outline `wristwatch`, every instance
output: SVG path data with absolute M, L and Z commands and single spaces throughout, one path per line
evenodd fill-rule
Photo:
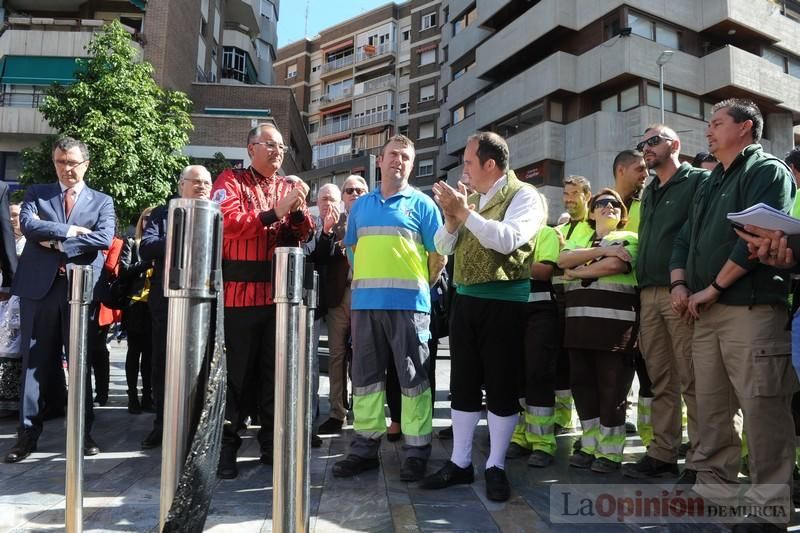
M 58 249 L 58 242 L 55 240 L 50 240 L 49 245 L 51 249 L 56 250 Z

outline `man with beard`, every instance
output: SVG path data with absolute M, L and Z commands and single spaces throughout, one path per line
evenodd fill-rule
M 652 384 L 653 397 L 652 402 L 653 438 L 645 456 L 637 462 L 623 465 L 623 475 L 635 478 L 658 477 L 678 474 L 677 462 L 682 430 L 681 415 L 681 394 L 687 405 L 689 438 L 692 445 L 687 453 L 685 476 L 692 475 L 691 459 L 698 440 L 693 369 L 691 355 L 692 329 L 671 306 L 669 264 L 673 241 L 688 216 L 689 207 L 698 187 L 708 176 L 708 171 L 679 162 L 680 141 L 674 130 L 662 124 L 655 124 L 647 128 L 636 150 L 643 151 L 647 168 L 654 171 L 657 175 L 644 190 L 641 203 L 641 220 L 639 228 L 639 254 L 636 269 L 640 290 L 640 346 Z
M 641 215 L 641 193 L 648 175 L 648 169 L 641 151 L 637 150 L 624 150 L 617 155 L 613 163 L 613 169 L 615 181 L 615 189 L 621 196 L 628 210 L 628 221 L 624 229 L 630 231 L 638 233 Z M 653 435 L 651 408 L 653 396 L 650 380 L 642 356 L 637 346 L 635 355 L 636 373 L 639 383 L 639 393 L 637 403 L 637 420 L 638 432 L 645 447 L 649 446 Z M 636 432 L 636 428 L 629 424 L 625 424 L 629 432 Z

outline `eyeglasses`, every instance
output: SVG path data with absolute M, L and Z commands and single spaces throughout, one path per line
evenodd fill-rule
M 641 152 L 645 146 L 645 145 L 653 147 L 659 145 L 662 140 L 667 141 L 673 141 L 673 139 L 659 135 L 655 135 L 641 142 L 636 145 L 636 150 Z
M 263 141 L 259 142 L 253 142 L 249 144 L 256 145 L 264 145 L 268 150 L 275 151 L 286 152 L 288 148 L 286 145 L 281 144 L 271 141 Z
M 344 188 L 344 192 L 347 194 L 357 194 L 361 195 L 366 193 L 366 191 L 364 188 L 348 187 L 349 188 Z
M 603 208 L 609 205 L 615 209 L 621 209 L 622 203 L 615 199 L 611 198 L 602 198 L 594 201 L 592 205 L 592 210 L 599 208 Z
M 54 162 L 56 166 L 72 169 L 77 167 L 84 163 L 89 161 L 88 159 L 83 161 L 61 160 L 55 160 Z

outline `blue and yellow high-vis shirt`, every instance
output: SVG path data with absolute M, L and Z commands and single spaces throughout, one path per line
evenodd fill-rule
M 439 210 L 431 198 L 412 187 L 408 186 L 385 200 L 378 189 L 358 199 L 348 217 L 348 223 L 344 244 L 349 247 L 355 247 L 351 293 L 353 310 L 408 310 L 430 313 L 430 297 L 428 267 L 428 252 L 435 252 L 434 236 L 443 221 Z

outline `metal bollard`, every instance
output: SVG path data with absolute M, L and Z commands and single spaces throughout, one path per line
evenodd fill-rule
M 66 453 L 66 514 L 65 521 L 66 531 L 70 533 L 78 533 L 82 531 L 83 481 L 83 445 L 85 425 L 85 404 L 86 400 L 88 316 L 94 285 L 93 280 L 94 276 L 92 265 L 73 267 L 70 272 L 69 296 L 70 310 L 70 336 L 68 348 L 69 362 L 69 380 L 67 418 Z
M 308 369 L 301 361 L 306 351 L 305 332 L 306 317 L 300 308 L 303 299 L 304 257 L 301 248 L 283 247 L 276 249 L 273 258 L 274 284 L 274 300 L 276 304 L 275 395 L 273 470 L 273 531 L 278 533 L 289 532 L 304 533 L 307 529 L 303 514 L 305 494 L 305 480 L 298 475 L 298 468 L 305 472 L 307 460 L 305 456 L 308 438 L 307 432 L 304 395 L 306 389 L 304 371 Z
M 181 471 L 198 417 L 198 382 L 209 343 L 209 331 L 213 308 L 222 285 L 221 265 L 222 222 L 218 203 L 209 200 L 173 199 L 169 205 L 164 281 L 165 295 L 169 300 L 168 306 L 167 343 L 162 448 L 162 471 L 160 493 L 160 529 L 164 528 L 168 513 L 172 505 Z
M 302 456 L 302 461 L 298 461 L 297 468 L 297 478 L 303 482 L 297 487 L 298 493 L 297 497 L 301 511 L 297 518 L 303 522 L 297 524 L 297 531 L 308 531 L 310 522 L 310 467 L 311 427 L 314 414 L 312 410 L 313 406 L 312 397 L 314 391 L 312 385 L 312 372 L 313 358 L 315 354 L 314 337 L 315 311 L 318 306 L 318 296 L 319 274 L 313 269 L 313 265 L 307 264 L 305 269 L 304 290 L 304 303 L 301 308 L 305 315 L 305 326 L 304 330 L 305 342 L 305 348 L 301 362 L 300 375 L 304 377 L 301 399 L 302 407 L 298 403 L 298 410 L 306 415 L 302 428 L 304 432 L 303 437 L 300 441 L 304 447 L 303 451 L 297 450 L 297 454 Z

